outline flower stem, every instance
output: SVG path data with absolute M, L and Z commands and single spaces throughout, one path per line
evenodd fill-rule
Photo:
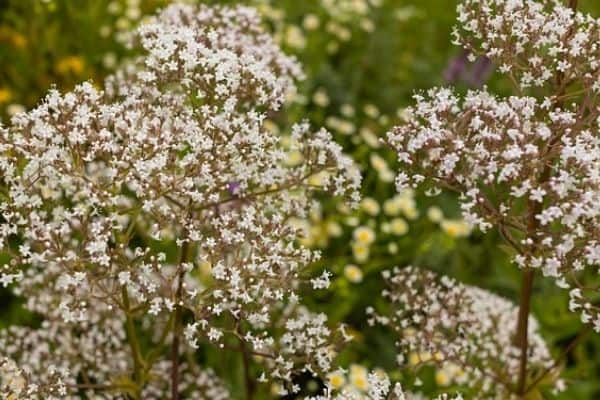
M 141 388 L 144 379 L 143 374 L 144 366 L 144 362 L 140 348 L 131 311 L 130 301 L 128 295 L 127 289 L 124 285 L 121 290 L 122 294 L 123 304 L 125 309 L 126 319 L 126 329 L 127 337 L 132 354 L 134 366 L 134 381 L 136 385 L 134 398 L 137 400 L 141 398 Z
M 178 284 L 175 296 L 175 309 L 173 321 L 173 336 L 171 350 L 171 359 L 172 363 L 171 374 L 171 396 L 172 400 L 179 400 L 179 348 L 181 332 L 182 318 L 182 308 L 180 304 L 183 290 L 183 283 L 185 275 L 185 269 L 183 264 L 187 261 L 189 249 L 189 244 L 186 240 L 182 246 L 181 254 L 180 258 L 178 276 Z
M 247 349 L 244 341 L 240 338 L 240 351 L 242 352 L 244 373 L 245 386 L 246 396 L 246 400 L 252 400 L 254 397 L 254 393 L 255 389 L 253 380 L 251 375 L 250 366 L 250 355 Z
M 529 316 L 531 304 L 531 300 L 533 289 L 534 271 L 528 268 L 523 271 L 522 285 L 519 309 L 516 338 L 515 336 L 516 344 L 520 349 L 520 356 L 519 371 L 517 387 L 517 394 L 525 394 L 525 389 L 527 373 L 528 349 L 528 328 Z

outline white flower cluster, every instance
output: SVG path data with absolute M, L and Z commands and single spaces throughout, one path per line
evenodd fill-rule
M 27 371 L 33 384 L 43 387 L 51 387 L 56 384 L 56 371 L 61 371 L 62 393 L 60 398 L 75 399 L 80 397 L 70 395 L 70 390 L 76 386 L 76 376 L 85 376 L 86 380 L 94 382 L 110 382 L 111 377 L 127 372 L 129 355 L 127 351 L 125 334 L 121 321 L 96 314 L 93 319 L 75 328 L 61 321 L 44 320 L 39 328 L 35 329 L 17 326 L 11 326 L 0 333 L 0 348 L 3 355 L 19 362 L 19 367 Z
M 390 287 L 383 294 L 389 301 L 391 310 L 389 315 L 377 315 L 373 309 L 368 310 L 371 324 L 379 323 L 391 327 L 398 335 L 398 343 L 401 353 L 398 362 L 408 368 L 403 353 L 417 353 L 418 361 L 409 363 L 416 367 L 428 363 L 443 366 L 448 363 L 456 365 L 464 371 L 461 382 L 475 390 L 480 398 L 509 398 L 514 382 L 514 372 L 518 371 L 520 351 L 513 341 L 518 309 L 514 304 L 507 300 L 482 289 L 458 283 L 451 278 L 438 276 L 432 272 L 417 268 L 408 267 L 384 272 L 384 276 Z M 543 339 L 538 332 L 537 321 L 529 316 L 529 362 L 534 368 L 543 369 L 551 366 L 553 361 Z
M 178 83 L 186 90 L 199 98 L 209 97 L 212 102 L 218 102 L 233 110 L 238 107 L 253 108 L 262 105 L 272 110 L 278 109 L 294 86 L 294 79 L 302 76 L 301 68 L 294 59 L 284 55 L 268 34 L 262 30 L 260 18 L 253 8 L 238 6 L 234 8 L 203 7 L 199 9 L 190 5 L 169 6 L 152 22 L 141 26 L 138 32 L 142 47 L 148 52 L 144 59 L 145 71 L 138 76 L 146 83 L 156 83 L 169 81 Z
M 554 85 L 557 72 L 563 75 L 561 79 L 565 86 L 575 81 L 581 82 L 584 89 L 600 93 L 600 20 L 572 9 L 559 0 L 463 0 L 458 7 L 458 26 L 454 33 L 456 43 L 470 50 L 475 54 L 484 55 L 498 63 L 501 72 L 509 74 L 522 88 L 537 87 L 546 87 Z
M 366 391 L 357 390 L 354 386 L 346 386 L 339 391 L 327 389 L 327 394 L 305 398 L 305 400 L 417 400 L 423 398 L 409 392 L 405 392 L 400 383 L 392 384 L 388 376 L 382 371 L 379 370 L 370 372 L 364 371 L 363 384 L 367 387 Z M 459 394 L 452 396 L 445 394 L 441 394 L 431 400 L 463 400 L 463 397 Z
M 52 90 L 39 107 L 14 117 L 10 127 L 0 129 L 0 179 L 2 183 L 0 240 L 11 261 L 0 268 L 0 282 L 25 298 L 27 308 L 43 316 L 48 326 L 40 333 L 33 332 L 23 335 L 47 343 L 74 335 L 68 350 L 85 352 L 90 345 L 111 357 L 92 380 L 100 384 L 113 370 L 133 374 L 140 392 L 153 375 L 148 373 L 158 358 L 129 361 L 109 369 L 122 358 L 111 347 L 125 341 L 124 324 L 129 342 L 136 330 L 134 320 L 144 320 L 147 331 L 172 327 L 155 346 L 164 351 L 165 339 L 184 335 L 191 349 L 210 342 L 222 347 L 226 337 L 238 338 L 257 354 L 271 357 L 278 342 L 269 329 L 285 304 L 298 302 L 296 291 L 304 280 L 303 269 L 320 254 L 296 245 L 297 233 L 287 222 L 291 217 L 303 217 L 310 206 L 314 191 L 325 191 L 359 202 L 360 174 L 325 130 L 311 133 L 307 124 L 296 125 L 293 134 L 303 161 L 290 167 L 279 137 L 262 126 L 267 113 L 276 112 L 301 71 L 296 62 L 283 54 L 262 30 L 256 13 L 250 8 L 172 5 L 139 30 L 138 39 L 146 54 L 135 64 L 109 78 L 104 92 L 85 82 L 64 95 Z M 327 344 L 286 337 L 283 343 L 295 346 L 287 352 L 314 357 L 321 368 L 328 364 L 318 348 Z M 278 362 L 277 377 L 288 378 L 292 368 L 304 367 L 305 358 L 297 357 Z M 95 366 L 66 357 L 63 365 L 76 376 L 80 370 L 93 375 Z M 324 333 L 322 316 L 288 321 Z M 48 369 L 56 352 L 47 344 L 49 351 L 43 363 Z M 109 340 L 101 330 L 107 323 L 115 334 Z M 130 343 L 134 358 L 146 357 Z M 10 350 L 24 361 L 30 353 Z M 164 250 L 176 245 L 179 255 Z
M 180 366 L 180 370 L 182 374 L 182 379 L 179 390 L 183 394 L 182 398 L 188 399 L 207 400 L 231 400 L 231 395 L 222 382 L 211 369 L 200 369 L 197 365 L 184 362 Z M 157 378 L 142 390 L 142 398 L 150 400 L 161 400 L 165 399 L 165 393 L 169 393 L 170 387 L 169 377 L 171 372 L 171 361 L 164 359 L 155 363 L 150 373 Z
M 4 400 L 38 400 L 42 395 L 44 399 L 51 400 L 55 400 L 64 399 L 67 392 L 66 384 L 68 372 L 51 367 L 45 372 L 46 376 L 51 377 L 52 383 L 40 384 L 31 382 L 30 375 L 16 364 L 12 359 L 5 357 L 0 358 L 0 394 Z
M 513 78 L 520 96 L 499 98 L 485 91 L 470 91 L 463 97 L 446 88 L 437 88 L 415 96 L 417 104 L 408 110 L 405 123 L 388 133 L 388 142 L 397 150 L 400 162 L 410 173 L 402 172 L 396 177 L 399 189 L 409 185 L 432 184 L 431 192 L 436 194 L 441 186 L 459 192 L 465 221 L 483 230 L 496 227 L 514 250 L 514 260 L 520 267 L 537 269 L 556 279 L 559 286 L 575 288 L 582 300 L 577 302 L 584 322 L 593 322 L 600 332 L 600 308 L 585 300 L 599 291 L 579 283 L 584 270 L 596 274 L 600 263 L 600 107 L 597 94 L 600 80 L 599 22 L 552 1 L 525 1 L 467 0 L 459 8 L 461 25 L 474 42 L 460 41 L 500 63 L 505 62 L 521 75 L 516 79 L 511 68 L 501 68 Z M 547 86 L 546 94 L 538 98 L 524 95 L 524 90 L 533 83 L 537 86 Z M 554 65 L 566 60 L 570 63 L 568 69 Z

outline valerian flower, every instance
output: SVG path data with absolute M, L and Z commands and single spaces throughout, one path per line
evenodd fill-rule
M 425 364 L 434 364 L 443 368 L 447 366 L 459 367 L 462 373 L 461 382 L 475 390 L 479 398 L 509 398 L 515 376 L 511 372 L 519 369 L 519 349 L 514 342 L 514 332 L 519 308 L 509 301 L 483 289 L 458 283 L 453 279 L 418 268 L 406 267 L 383 272 L 388 286 L 383 295 L 390 303 L 390 313 L 378 315 L 373 309 L 368 309 L 371 324 L 379 323 L 391 327 L 397 335 L 400 353 L 399 362 L 403 368 L 418 367 Z M 534 369 L 542 370 L 551 366 L 553 361 L 543 339 L 539 334 L 537 322 L 529 316 L 529 361 Z M 414 360 L 405 358 L 404 354 L 416 354 Z
M 290 166 L 279 137 L 264 127 L 265 114 L 276 112 L 302 73 L 297 61 L 283 53 L 262 30 L 257 14 L 251 8 L 172 5 L 139 29 L 133 42 L 141 46 L 144 56 L 107 79 L 105 91 L 85 82 L 64 95 L 53 89 L 36 109 L 14 116 L 10 125 L 0 131 L 0 165 L 2 188 L 0 239 L 11 261 L 0 269 L 0 281 L 25 298 L 27 308 L 43 316 L 43 328 L 6 336 L 1 351 L 9 353 L 21 367 L 38 371 L 56 364 L 72 374 L 66 389 L 72 396 L 80 390 L 125 388 L 137 398 L 161 398 L 169 389 L 194 398 L 204 383 L 221 393 L 212 373 L 178 359 L 185 353 L 191 353 L 202 344 L 224 347 L 227 341 L 238 340 L 243 354 L 261 357 L 274 378 L 289 381 L 294 369 L 328 373 L 335 339 L 322 316 L 291 309 L 298 303 L 298 287 L 309 280 L 304 270 L 320 254 L 297 245 L 298 232 L 287 221 L 305 216 L 317 191 L 326 191 L 358 205 L 360 174 L 325 129 L 313 133 L 305 122 L 294 126 L 292 136 L 303 161 Z M 135 341 L 138 320 L 157 350 L 146 354 Z M 32 337 L 48 346 L 41 359 L 33 357 Z M 169 369 L 174 380 L 161 382 L 152 371 Z M 87 363 L 84 353 L 104 355 L 105 363 Z M 172 344 L 170 360 L 164 357 L 169 340 Z M 176 247 L 178 255 L 165 251 L 168 246 Z M 112 330 L 109 339 L 99 327 Z M 322 277 L 314 287 L 325 287 Z M 83 372 L 91 382 L 80 382 Z M 310 179 L 319 174 L 318 184 Z M 118 376 L 129 379 L 125 385 Z
M 458 5 L 458 25 L 454 32 L 455 42 L 478 55 L 487 57 L 499 65 L 500 71 L 509 75 L 521 88 L 538 87 L 548 87 L 554 85 L 557 72 L 562 74 L 562 80 L 565 85 L 578 80 L 585 88 L 599 92 L 598 68 L 600 61 L 600 23 L 590 15 L 575 11 L 559 0 L 465 0 Z
M 368 371 L 365 367 L 353 364 L 348 372 L 348 377 L 350 384 L 344 385 L 346 382 L 346 370 L 340 369 L 331 373 L 327 393 L 323 395 L 303 398 L 306 400 L 404 400 L 419 399 L 424 398 L 404 391 L 401 384 L 397 383 L 393 384 L 387 374 L 381 370 Z M 432 400 L 463 400 L 463 397 L 459 394 L 452 396 L 445 394 L 441 394 Z
M 388 141 L 397 151 L 402 170 L 395 179 L 399 190 L 409 186 L 433 186 L 435 192 L 445 187 L 460 194 L 461 207 L 466 222 L 484 231 L 496 226 L 512 248 L 514 262 L 526 270 L 539 270 L 546 276 L 554 277 L 560 287 L 571 288 L 572 309 L 582 311 L 582 321 L 593 324 L 600 332 L 600 309 L 588 299 L 600 290 L 585 284 L 581 278 L 588 271 L 595 275 L 600 265 L 600 105 L 598 101 L 600 86 L 600 22 L 592 17 L 573 10 L 557 1 L 505 0 L 466 0 L 458 7 L 460 27 L 456 32 L 458 42 L 474 54 L 488 56 L 514 84 L 518 95 L 502 98 L 489 93 L 486 89 L 459 95 L 449 88 L 436 88 L 415 96 L 416 105 L 408 109 L 406 121 L 388 134 Z M 538 88 L 534 96 L 528 94 L 532 87 Z

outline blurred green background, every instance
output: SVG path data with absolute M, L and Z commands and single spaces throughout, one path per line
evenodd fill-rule
M 393 154 L 377 142 L 400 118 L 415 91 L 451 83 L 463 90 L 485 83 L 499 94 L 510 94 L 510 86 L 489 67 L 482 71 L 469 64 L 461 65 L 461 50 L 452 45 L 450 34 L 454 23 L 456 2 L 451 0 L 255 0 L 241 2 L 257 7 L 264 18 L 265 25 L 288 53 L 295 54 L 304 67 L 307 79 L 299 83 L 299 90 L 282 112 L 272 117 L 267 126 L 285 136 L 291 123 L 307 119 L 316 127 L 325 125 L 363 168 L 365 201 L 359 211 L 349 211 L 339 204 L 325 201 L 304 221 L 295 221 L 306 230 L 305 244 L 322 250 L 324 257 L 314 271 L 326 267 L 335 273 L 333 289 L 318 297 L 306 296 L 304 300 L 314 309 L 326 312 L 332 320 L 349 324 L 357 340 L 340 356 L 342 365 L 359 364 L 369 368 L 382 367 L 411 387 L 412 380 L 395 367 L 394 338 L 383 330 L 367 327 L 364 308 L 374 305 L 380 307 L 381 271 L 399 265 L 413 264 L 452 276 L 460 281 L 485 288 L 517 301 L 520 274 L 499 245 L 501 241 L 495 233 L 472 232 L 460 219 L 456 199 L 449 194 L 430 198 L 421 193 L 396 194 L 393 184 L 395 164 Z M 11 115 L 34 106 L 52 85 L 66 91 L 80 81 L 91 79 L 97 84 L 131 54 L 126 45 L 128 32 L 168 1 L 152 0 L 0 0 L 0 120 L 7 124 Z M 548 280 L 536 279 L 533 311 L 553 353 L 557 354 L 582 329 L 578 317 L 567 311 L 568 295 Z M 587 337 L 568 357 L 563 374 L 569 387 L 557 399 L 600 399 L 600 335 Z M 5 290 L 0 293 L 0 327 L 27 322 L 29 317 L 18 308 L 18 301 Z M 446 381 L 432 368 L 420 374 L 424 384 L 414 390 L 427 394 L 453 390 L 452 379 Z M 234 389 L 241 376 L 238 360 L 218 354 L 206 354 L 207 359 L 219 371 L 234 371 L 228 383 Z M 600 18 L 600 1 L 582 0 L 579 7 Z M 448 69 L 453 61 L 463 67 L 448 83 Z M 210 3 L 234 3 L 230 1 L 206 1 Z M 543 398 L 556 398 L 546 392 Z

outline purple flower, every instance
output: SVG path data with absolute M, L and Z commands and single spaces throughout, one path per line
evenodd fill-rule
M 466 70 L 468 62 L 468 54 L 469 54 L 467 50 L 462 50 L 460 54 L 451 59 L 448 66 L 444 72 L 444 79 L 449 83 L 454 83 L 458 81 L 462 77 Z
M 451 59 L 444 73 L 444 78 L 447 83 L 454 83 L 461 81 L 473 87 L 481 87 L 488 79 L 491 74 L 493 67 L 491 60 L 484 56 L 479 56 L 471 66 L 469 60 L 469 52 L 466 50 L 461 50 L 460 54 Z
M 240 188 L 240 183 L 236 181 L 232 181 L 227 184 L 227 190 L 230 194 L 234 196 L 238 195 Z
M 484 56 L 479 56 L 474 63 L 466 80 L 469 84 L 475 87 L 481 87 L 488 79 L 491 74 L 493 67 L 492 63 L 490 59 Z

